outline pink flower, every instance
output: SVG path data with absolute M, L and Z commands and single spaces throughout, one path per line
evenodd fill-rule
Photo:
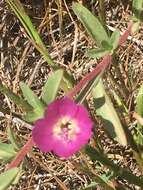
M 78 151 L 87 143 L 90 138 L 92 134 L 92 128 L 93 124 L 86 109 L 81 105 L 77 104 L 73 101 L 70 99 L 66 97 L 65 97 L 55 101 L 48 105 L 45 113 L 45 117 L 36 121 L 35 126 L 32 132 L 33 139 L 35 143 L 41 151 L 46 152 L 52 151 L 58 156 L 66 158 L 72 155 Z

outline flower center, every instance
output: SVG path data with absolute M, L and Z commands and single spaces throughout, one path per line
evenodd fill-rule
M 74 140 L 75 140 L 76 136 L 76 135 L 79 131 L 79 127 L 77 125 L 76 121 L 68 118 L 69 117 L 64 117 L 60 119 L 54 127 L 53 132 L 56 137 L 59 138 L 64 141 L 67 142 Z

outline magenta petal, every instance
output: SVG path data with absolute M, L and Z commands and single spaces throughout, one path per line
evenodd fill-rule
M 77 110 L 77 106 L 75 102 L 67 97 L 63 98 L 62 97 L 59 107 L 59 112 L 61 116 L 66 116 L 64 115 L 71 117 L 71 118 L 76 114 Z
M 51 151 L 53 145 L 52 144 L 52 140 L 51 142 L 50 138 L 52 135 L 52 127 L 49 125 L 48 124 L 47 120 L 44 119 L 40 119 L 35 122 L 35 126 L 32 131 L 33 140 L 34 142 L 38 147 L 39 148 L 43 151 Z
M 57 100 L 56 100 L 47 106 L 47 108 L 45 112 L 45 117 L 51 118 L 52 115 L 52 118 L 56 118 L 54 119 L 59 118 L 59 109 L 61 102 L 61 100 L 59 99 Z
M 47 152 L 52 151 L 57 155 L 61 157 L 67 158 L 71 156 L 78 151 L 87 143 L 90 138 L 92 134 L 92 128 L 93 124 L 86 109 L 81 105 L 77 105 L 74 101 L 66 97 L 57 100 L 48 105 L 45 114 L 45 118 L 37 120 L 35 123 L 35 126 L 32 132 L 33 139 L 35 143 L 42 151 Z M 74 120 L 75 124 L 72 129 L 64 124 L 67 129 L 63 131 L 63 123 L 59 123 L 66 117 L 68 116 L 71 121 Z M 74 133 L 73 140 L 72 138 L 68 139 L 68 133 L 70 132 Z
M 85 130 L 85 132 L 77 134 L 77 138 L 78 140 L 80 145 L 82 145 L 87 144 L 92 135 L 92 131 L 91 131 L 86 132 Z
M 59 141 L 59 142 L 55 144 L 57 146 L 54 146 L 53 151 L 57 156 L 65 158 L 68 158 L 79 151 L 84 145 L 88 143 L 89 137 L 88 139 L 84 138 L 80 137 L 82 136 L 77 136 L 77 139 L 75 141 L 71 141 L 67 143 Z
M 43 141 L 39 141 L 41 142 L 37 144 L 37 147 L 42 151 L 47 153 L 48 152 L 52 151 L 53 150 L 54 142 L 52 139 L 52 135 L 48 135 L 46 140 L 45 138 Z
M 56 155 L 60 157 L 67 158 L 71 156 L 78 151 L 79 151 L 80 148 L 77 144 L 72 141 L 67 143 L 60 141 L 59 141 L 55 147 L 54 145 L 53 151 Z
M 92 120 L 90 118 L 89 114 L 85 108 L 84 106 L 80 105 L 78 105 L 78 110 L 75 116 L 75 118 L 77 122 L 77 124 L 81 130 L 81 131 L 85 131 L 87 132 L 92 130 L 93 124 Z

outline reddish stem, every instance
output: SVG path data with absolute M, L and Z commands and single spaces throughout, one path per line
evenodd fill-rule
M 7 165 L 6 170 L 13 168 L 19 165 L 20 163 L 32 147 L 34 143 L 32 137 L 31 137 L 23 147 L 18 153 L 14 159 L 11 163 Z
M 107 68 L 107 67 L 111 62 L 112 58 L 111 55 L 108 55 L 103 58 L 103 59 L 96 67 L 92 72 L 87 74 L 75 87 L 71 90 L 67 96 L 71 98 L 79 92 L 85 84 L 91 80 L 95 77 L 102 71 Z M 126 31 L 120 36 L 119 40 L 119 44 L 120 46 L 124 44 L 131 32 L 131 27 L 132 29 L 133 24 L 131 21 L 128 25 L 128 27 Z
M 131 33 L 131 31 L 133 24 L 131 21 L 128 25 L 128 27 L 124 33 L 123 34 L 122 36 L 121 34 L 119 41 L 119 45 L 121 46 L 124 44 L 122 43 L 126 43 L 125 42 Z
M 96 76 L 102 71 L 107 68 L 108 65 L 110 64 L 112 60 L 112 56 L 110 55 L 108 55 L 103 58 L 103 59 L 96 67 L 92 72 L 87 74 L 69 93 L 68 96 L 72 98 L 75 95 L 80 91 L 82 87 L 86 85 L 86 83 L 93 79 Z M 12 162 L 8 165 L 6 169 L 10 169 L 14 167 L 18 166 L 25 156 L 29 151 L 32 147 L 34 143 L 33 142 L 32 138 L 30 138 L 24 146 L 19 152 Z M 123 44 L 126 40 L 130 34 L 133 23 L 130 22 L 127 29 L 120 38 L 119 41 L 119 45 L 123 45 Z
M 82 88 L 84 86 L 85 86 L 86 83 L 90 81 L 95 77 L 102 71 L 106 69 L 109 64 L 110 64 L 112 60 L 112 56 L 110 55 L 108 55 L 103 58 L 103 59 L 96 67 L 92 72 L 87 74 L 72 90 L 66 95 L 71 98 L 77 94 Z

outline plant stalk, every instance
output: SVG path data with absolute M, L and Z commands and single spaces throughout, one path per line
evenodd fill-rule
M 11 163 L 7 165 L 6 170 L 13 168 L 18 166 L 23 159 L 30 150 L 34 144 L 32 137 L 31 137 L 23 147 L 18 153 L 17 155 Z
M 133 184 L 138 185 L 138 186 L 143 188 L 143 178 L 139 177 L 136 176 L 129 171 L 115 164 L 104 155 L 102 154 L 104 153 L 100 153 L 95 149 L 89 146 L 87 146 L 85 152 L 86 150 L 86 152 L 93 161 L 97 161 L 97 160 L 108 167 L 113 171 L 116 176 L 118 176 L 122 177 L 122 178 L 127 180 L 129 183 Z

